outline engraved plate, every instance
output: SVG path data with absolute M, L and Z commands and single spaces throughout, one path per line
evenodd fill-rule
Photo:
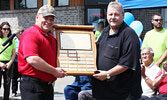
M 69 60 L 77 60 L 77 58 L 69 58 Z
M 95 71 L 95 69 L 87 69 L 87 71 Z
M 68 65 L 61 65 L 61 67 L 68 67 Z
M 82 54 L 78 54 L 78 57 L 84 57 L 86 56 Z
M 77 51 L 77 53 L 85 53 L 85 51 Z
M 69 67 L 77 67 L 77 65 L 69 65 Z
M 61 49 L 69 49 L 74 50 L 78 49 L 83 50 L 91 50 L 92 49 L 91 36 L 90 34 L 83 34 L 79 33 L 81 34 L 75 33 L 60 33 L 60 42 L 61 44 L 60 45 Z
M 69 63 L 73 64 L 77 64 L 77 62 L 75 61 L 69 61 Z
M 86 62 L 80 62 L 79 60 L 78 64 L 86 64 Z
M 77 69 L 70 68 L 69 71 L 77 71 Z
M 69 53 L 76 53 L 76 51 L 69 51 Z
M 60 61 L 60 63 L 68 63 L 68 61 Z
M 65 56 L 66 58 L 67 54 L 61 54 L 59 55 L 64 57 Z
M 68 68 L 62 68 L 66 71 L 68 71 Z
M 85 51 L 85 53 L 87 53 L 91 54 L 92 53 L 93 55 L 93 51 Z
M 94 62 L 87 62 L 87 64 L 94 64 Z
M 86 71 L 86 69 L 78 69 L 78 71 Z
M 85 58 L 78 58 L 78 60 L 85 60 Z
M 86 55 L 86 57 L 93 57 L 93 55 Z
M 67 50 L 60 50 L 60 53 L 67 53 Z
M 78 65 L 78 67 L 87 67 L 84 65 Z
M 94 65 L 87 65 L 88 68 L 94 68 Z
M 76 54 L 69 54 L 70 57 L 76 57 Z
M 68 60 L 68 58 L 62 58 L 61 56 L 60 60 Z
M 87 61 L 93 61 L 95 59 L 91 58 L 86 58 Z

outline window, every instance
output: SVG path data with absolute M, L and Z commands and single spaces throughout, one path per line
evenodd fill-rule
M 37 0 L 15 0 L 15 6 L 14 4 L 15 9 L 20 9 L 33 8 L 37 8 Z
M 10 8 L 10 0 L 0 0 L 0 10 L 9 10 Z
M 69 4 L 69 0 L 58 0 L 58 6 L 68 6 Z
M 43 0 L 43 5 L 47 5 L 47 0 Z

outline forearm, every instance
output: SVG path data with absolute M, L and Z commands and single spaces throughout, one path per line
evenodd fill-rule
M 156 90 L 154 89 L 158 88 L 153 86 L 153 82 L 149 77 L 145 77 L 144 79 L 148 86 L 153 90 Z
M 167 50 L 166 50 L 161 57 L 157 62 L 159 65 L 167 58 Z
M 161 76 L 160 76 L 153 81 L 153 85 L 154 87 L 158 87 L 161 83 L 161 82 L 164 77 L 162 74 Z
M 108 72 L 110 76 L 114 76 L 120 74 L 124 72 L 129 68 L 127 67 L 125 67 L 123 66 L 118 65 L 116 66 L 108 71 Z
M 31 56 L 27 58 L 26 57 L 27 62 L 36 69 L 47 73 L 52 74 L 55 72 L 55 68 L 42 59 L 41 57 L 37 56 Z

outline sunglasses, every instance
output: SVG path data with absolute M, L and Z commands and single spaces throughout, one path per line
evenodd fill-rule
M 153 19 L 153 20 L 159 22 L 157 21 L 162 21 L 164 19 Z
M 1 28 L 4 30 L 8 30 L 9 32 L 10 28 Z

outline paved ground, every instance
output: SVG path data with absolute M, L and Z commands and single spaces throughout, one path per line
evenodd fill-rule
M 59 79 L 55 82 L 54 89 L 54 100 L 65 100 L 64 95 L 64 87 L 69 84 L 72 84 L 73 80 L 74 82 L 74 77 L 72 76 L 67 76 L 67 77 L 60 79 Z M 20 91 L 18 91 L 18 97 L 10 97 L 10 100 L 21 100 L 20 93 Z M 3 86 L 1 86 L 0 93 L 0 100 L 4 100 L 2 99 L 3 95 Z M 10 94 L 11 96 L 11 93 Z

